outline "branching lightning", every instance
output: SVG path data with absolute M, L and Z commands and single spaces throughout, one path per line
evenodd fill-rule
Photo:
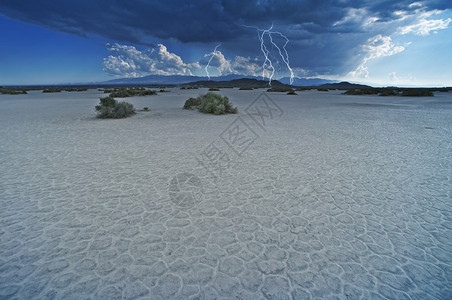
M 255 28 L 257 31 L 259 40 L 261 44 L 261 50 L 265 58 L 262 67 L 262 78 L 269 77 L 269 84 L 271 87 L 271 82 L 273 77 L 275 73 L 275 69 L 269 56 L 270 52 L 265 44 L 265 38 L 267 35 L 270 41 L 271 45 L 277 49 L 279 54 L 287 68 L 290 74 L 290 84 L 293 84 L 294 76 L 293 70 L 290 66 L 289 56 L 286 47 L 289 42 L 288 38 L 280 32 L 276 31 L 272 31 L 273 27 L 273 23 L 269 29 L 261 29 L 257 27 L 243 25 L 241 26 Z M 278 35 L 285 40 L 285 42 L 281 49 L 273 40 L 273 35 Z M 271 71 L 269 76 L 265 76 L 269 71 L 265 69 L 268 67 Z
M 210 53 L 205 55 L 206 56 L 210 55 L 210 58 L 206 66 L 205 67 L 205 71 L 209 81 L 210 79 L 210 75 L 208 69 L 209 66 L 211 62 L 217 51 L 217 48 L 222 45 L 220 44 L 218 44 L 215 48 L 213 52 Z
M 271 70 L 270 76 L 268 76 L 269 80 L 269 84 L 271 87 L 271 81 L 273 77 L 275 72 L 275 68 L 274 68 L 270 59 L 269 58 L 269 51 L 266 46 L 265 44 L 264 37 L 265 34 L 269 34 L 269 36 L 271 36 L 270 31 L 268 31 L 272 29 L 273 25 L 267 30 L 260 30 L 258 27 L 257 30 L 258 36 L 261 43 L 261 50 L 265 58 L 262 67 L 262 78 L 265 78 L 266 69 L 267 61 L 269 66 Z M 260 34 L 260 31 L 262 31 L 262 34 Z

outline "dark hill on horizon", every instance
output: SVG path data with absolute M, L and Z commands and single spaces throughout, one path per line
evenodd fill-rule
M 192 86 L 213 87 L 236 87 L 265 88 L 269 88 L 270 86 L 268 80 L 260 80 L 253 78 L 242 78 L 238 79 L 228 80 L 223 81 L 219 81 L 205 80 L 187 83 L 181 86 Z M 276 80 L 271 80 L 271 87 L 283 87 L 288 86 Z

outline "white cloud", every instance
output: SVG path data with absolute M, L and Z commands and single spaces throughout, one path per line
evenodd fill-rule
M 393 72 L 389 73 L 389 80 L 390 82 L 394 82 L 398 81 L 398 78 L 396 72 Z
M 347 14 L 340 20 L 334 23 L 333 26 L 338 26 L 346 24 L 360 24 L 364 27 L 370 26 L 379 20 L 379 18 L 374 16 L 370 16 L 368 11 L 364 8 L 354 9 L 356 8 L 352 8 L 348 9 Z
M 209 64 L 209 73 L 212 68 L 216 68 L 216 73 L 212 75 L 216 76 L 225 75 L 233 73 L 230 61 L 226 59 L 224 55 L 218 50 L 215 51 L 204 55 L 204 59 L 200 62 L 205 65 Z
M 362 47 L 366 55 L 361 63 L 354 71 L 350 72 L 350 75 L 354 77 L 368 78 L 369 74 L 368 69 L 366 65 L 369 61 L 380 57 L 391 56 L 401 52 L 405 50 L 404 46 L 400 46 L 393 44 L 390 36 L 377 35 L 367 40 L 369 41 Z
M 223 75 L 236 74 L 252 76 L 259 76 L 262 71 L 262 65 L 257 58 L 253 58 L 240 56 L 236 56 L 232 59 L 227 59 L 224 55 L 220 50 L 216 50 L 210 53 L 205 54 L 203 58 L 199 63 L 206 67 L 208 63 L 209 65 L 207 70 L 211 76 L 219 76 Z
M 404 34 L 413 33 L 417 35 L 424 35 L 422 36 L 429 35 L 433 30 L 433 32 L 437 32 L 439 30 L 446 29 L 452 21 L 451 17 L 446 19 L 440 19 L 432 20 L 422 19 L 418 21 L 418 23 L 406 26 L 400 27 L 398 31 L 398 33 L 404 35 Z
M 149 49 L 142 51 L 138 50 L 133 46 L 123 45 L 117 44 L 108 44 L 107 47 L 111 54 L 103 60 L 104 68 L 105 71 L 113 75 L 120 77 L 139 77 L 152 74 L 161 75 L 192 75 L 192 69 L 199 69 L 200 67 L 199 63 L 184 63 L 182 59 L 177 55 L 168 51 L 166 46 L 162 44 L 158 44 L 158 48 L 154 49 Z
M 451 18 L 443 19 L 428 19 L 432 17 L 432 16 L 441 14 L 444 11 L 433 9 L 435 10 L 428 10 L 419 2 L 415 2 L 411 4 L 410 3 L 409 8 L 415 8 L 414 11 L 409 12 L 404 10 L 395 12 L 400 18 L 399 20 L 404 22 L 403 26 L 398 27 L 397 33 L 403 35 L 411 33 L 418 35 L 428 35 L 432 32 L 436 32 L 439 30 L 447 29 L 452 20 Z
M 239 74 L 253 76 L 258 76 L 261 74 L 262 70 L 262 65 L 258 63 L 258 58 L 252 59 L 250 57 L 236 56 L 233 62 L 232 61 L 232 66 L 235 74 Z

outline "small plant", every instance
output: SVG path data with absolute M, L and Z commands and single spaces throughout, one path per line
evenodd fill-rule
M 149 111 L 149 107 L 144 107 L 143 110 L 145 111 Z
M 109 96 L 109 97 L 100 98 L 100 104 L 94 107 L 98 113 L 97 116 L 99 118 L 112 118 L 116 119 L 120 118 L 124 118 L 136 114 L 132 104 L 125 102 L 117 102 L 114 98 Z
M 317 88 L 317 91 L 328 92 L 328 89 L 324 88 Z
M 27 92 L 26 90 L 22 90 L 13 88 L 0 88 L 0 93 L 3 94 L 16 95 L 23 94 L 27 94 Z
M 240 87 L 239 90 L 253 90 L 253 87 Z
M 206 113 L 210 113 L 218 115 L 227 113 L 238 114 L 238 107 L 233 107 L 228 98 L 214 93 L 210 92 L 204 95 L 200 96 L 196 98 L 190 98 L 186 101 L 184 105 L 184 109 L 189 109 L 198 108 L 200 112 Z
M 48 89 L 44 89 L 43 92 L 44 93 L 54 93 L 61 92 L 62 90 L 58 88 L 46 88 Z
M 268 89 L 267 88 L 267 92 L 288 92 L 293 91 L 293 89 L 289 87 L 273 87 Z
M 286 94 L 289 95 L 298 95 L 294 92 L 296 91 L 290 91 Z
M 209 91 L 220 91 L 220 89 L 215 87 L 211 87 L 213 88 L 209 88 Z
M 429 97 L 434 96 L 433 92 L 431 90 L 425 89 L 419 89 L 413 88 L 415 89 L 407 89 L 402 92 L 401 96 L 418 97 Z
M 200 97 L 196 98 L 192 98 L 192 97 L 187 100 L 186 101 L 183 108 L 186 109 L 190 109 L 199 108 L 200 104 L 201 106 L 201 101 Z
M 109 93 L 109 96 L 112 97 L 123 98 L 137 96 L 142 96 L 157 95 L 156 91 L 151 90 L 147 90 L 143 87 L 134 87 L 130 88 L 122 88 L 111 90 L 105 90 L 104 93 Z
M 380 94 L 379 92 L 379 96 L 397 96 L 398 94 L 397 92 L 391 89 L 381 89 Z

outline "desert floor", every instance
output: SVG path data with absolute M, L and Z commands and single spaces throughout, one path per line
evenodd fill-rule
M 316 90 L 300 92 L 296 96 L 252 90 L 223 89 L 219 92 L 239 107 L 239 114 L 215 116 L 181 109 L 186 99 L 207 91 L 173 89 L 155 96 L 126 98 L 138 109 L 148 106 L 151 110 L 123 120 L 96 120 L 94 108 L 103 92 L 95 90 L 46 94 L 36 91 L 20 96 L 0 95 L 0 299 L 130 299 L 141 298 L 164 299 L 215 299 L 222 298 L 265 299 L 447 299 L 452 297 L 452 93 L 436 93 L 434 97 L 418 98 L 341 95 L 340 91 L 320 92 Z

